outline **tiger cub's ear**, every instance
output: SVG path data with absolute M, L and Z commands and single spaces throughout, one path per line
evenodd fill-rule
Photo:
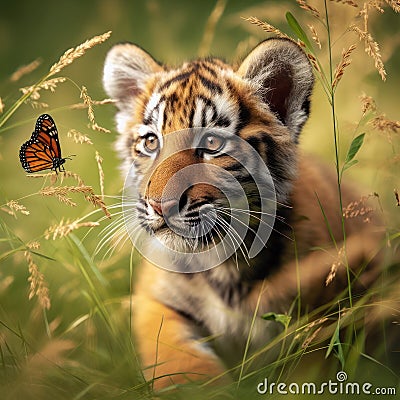
M 295 43 L 287 39 L 269 39 L 256 46 L 244 60 L 237 71 L 240 76 L 250 81 L 255 88 L 257 94 L 263 102 L 268 104 L 269 108 L 276 114 L 280 121 L 288 127 L 295 141 L 308 117 L 310 105 L 310 97 L 314 81 L 311 64 L 302 49 Z
M 145 88 L 147 80 L 154 74 L 162 70 L 162 66 L 155 61 L 149 54 L 136 45 L 129 43 L 115 45 L 107 55 L 105 62 L 103 76 L 103 84 L 106 91 L 109 96 L 117 101 L 117 105 L 120 110 L 130 109 L 133 105 L 133 99 L 139 95 Z

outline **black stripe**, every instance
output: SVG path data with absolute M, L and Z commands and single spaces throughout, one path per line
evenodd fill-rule
M 164 116 L 163 121 L 162 130 L 163 132 L 166 128 L 166 124 L 167 126 L 168 119 L 166 116 L 170 115 L 174 115 L 176 111 L 176 106 L 175 106 L 179 101 L 179 99 L 176 93 L 172 93 L 169 97 L 163 96 L 162 97 L 165 101 L 166 105 L 164 111 Z
M 231 122 L 227 115 L 219 115 L 218 116 L 215 121 L 215 123 L 217 126 L 224 127 L 229 127 L 231 124 Z
M 259 137 L 259 138 L 266 146 L 266 154 L 260 156 L 266 156 L 267 160 L 267 164 L 274 165 L 278 165 L 279 163 L 279 159 L 278 155 L 281 151 L 279 146 L 277 143 L 269 133 L 264 131 L 260 131 L 259 133 L 258 131 Z
M 202 63 L 202 67 L 206 70 L 215 78 L 217 78 L 217 74 L 208 64 L 204 63 Z
M 274 185 L 280 185 L 281 181 L 282 182 L 288 181 L 291 177 L 288 171 L 287 165 L 293 161 L 288 159 L 289 156 L 282 147 L 282 146 L 277 143 L 269 133 L 260 131 L 261 139 L 266 146 L 266 155 L 260 154 L 264 159 L 266 156 L 266 163 L 270 171 L 274 181 Z
M 143 124 L 146 125 L 150 125 L 152 120 L 151 116 L 152 114 L 152 112 L 149 112 L 147 117 L 146 118 L 143 114 Z
M 222 94 L 222 89 L 217 83 L 213 82 L 202 75 L 200 74 L 198 74 L 198 76 L 200 80 L 204 87 L 214 93 Z
M 214 108 L 212 109 L 215 110 L 216 110 L 216 106 L 215 105 L 212 101 L 212 100 L 205 96 L 201 95 L 199 95 L 198 98 L 203 101 L 206 105 L 206 106 Z
M 207 126 L 206 116 L 206 112 L 208 109 L 208 108 L 206 104 L 203 108 L 202 112 L 202 116 L 201 125 L 203 127 Z
M 237 136 L 241 130 L 250 122 L 251 114 L 250 110 L 249 109 L 245 103 L 243 102 L 238 94 L 236 89 L 229 80 L 225 81 L 229 91 L 238 99 L 239 111 L 239 120 L 236 127 L 235 132 Z
M 262 156 L 260 157 L 264 156 L 260 153 L 260 144 L 263 143 L 262 139 L 258 136 L 249 136 L 248 138 L 247 136 L 245 140 Z
M 205 112 L 205 108 L 208 107 L 212 109 L 213 113 L 213 114 L 211 117 L 212 121 L 216 119 L 217 111 L 216 106 L 212 100 L 204 96 L 201 95 L 197 97 L 204 102 L 206 106 L 203 110 L 203 114 Z
M 189 123 L 189 128 L 193 128 L 194 113 L 195 113 L 194 105 L 192 105 L 191 109 L 190 107 Z
M 239 120 L 236 129 L 236 134 L 238 134 L 250 121 L 251 114 L 250 111 L 246 105 L 239 99 Z
M 156 106 L 150 111 L 149 110 L 148 116 L 143 119 L 143 124 L 146 125 L 150 125 L 153 121 L 154 123 L 154 119 L 153 117 L 155 112 L 159 111 L 160 105 L 161 103 L 166 101 L 167 100 L 165 95 L 162 95 L 159 100 Z
M 162 91 L 167 88 L 171 85 L 176 82 L 187 80 L 193 72 L 193 69 L 190 70 L 182 73 L 172 78 L 165 82 L 160 86 L 159 91 Z

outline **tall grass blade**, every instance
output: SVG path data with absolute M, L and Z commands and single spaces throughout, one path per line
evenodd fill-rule
M 298 22 L 291 12 L 287 12 L 286 15 L 286 19 L 289 26 L 295 34 L 297 37 L 299 39 L 305 44 L 307 48 L 311 53 L 315 55 L 315 52 L 311 42 L 308 38 L 307 35 Z

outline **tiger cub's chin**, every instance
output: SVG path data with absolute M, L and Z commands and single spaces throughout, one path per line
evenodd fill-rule
M 227 368 L 236 373 L 246 348 L 249 355 L 266 345 L 281 331 L 277 323 L 257 317 L 269 312 L 290 313 L 296 300 L 309 312 L 329 302 L 347 287 L 346 269 L 339 268 L 332 283 L 326 287 L 326 279 L 342 245 L 342 227 L 338 205 L 336 177 L 333 172 L 298 152 L 299 136 L 310 112 L 310 98 L 314 80 L 310 62 L 300 47 L 290 40 L 270 39 L 257 45 L 239 65 L 232 66 L 216 58 L 197 59 L 176 67 L 162 65 L 140 47 L 127 43 L 114 46 L 107 56 L 104 69 L 104 88 L 117 104 L 116 118 L 119 135 L 116 148 L 122 160 L 122 172 L 134 190 L 136 208 L 128 219 L 134 232 L 143 232 L 144 263 L 138 269 L 133 316 L 137 343 L 146 376 L 155 378 L 155 387 L 220 376 L 226 378 Z M 374 261 L 381 236 L 372 226 L 353 218 L 346 221 L 346 256 L 354 278 L 353 291 L 360 294 L 378 276 Z M 272 361 L 276 355 L 274 351 L 264 352 L 254 360 L 254 366 Z M 344 185 L 342 191 L 344 205 L 361 197 Z M 186 269 L 173 269 L 175 265 L 184 264 Z

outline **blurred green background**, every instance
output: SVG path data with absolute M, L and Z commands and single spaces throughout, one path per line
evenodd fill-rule
M 116 134 L 113 121 L 114 109 L 112 105 L 95 106 L 97 124 L 112 130 L 107 134 L 89 130 L 86 109 L 74 109 L 70 106 L 80 102 L 80 88 L 86 85 L 89 95 L 96 101 L 106 97 L 101 84 L 103 62 L 108 49 L 118 42 L 129 41 L 139 44 L 161 62 L 176 64 L 197 56 L 204 40 L 208 20 L 216 1 L 150 0 L 26 1 L 3 2 L 0 14 L 0 93 L 5 112 L 20 98 L 19 88 L 31 85 L 40 80 L 65 51 L 96 35 L 112 30 L 112 36 L 108 41 L 91 49 L 57 75 L 68 77 L 67 81 L 58 85 L 54 94 L 43 90 L 41 100 L 50 107 L 36 109 L 24 103 L 0 130 L 0 204 L 3 208 L 9 200 L 18 199 L 31 213 L 12 216 L 1 210 L 0 265 L 0 390 L 4 399 L 35 398 L 136 398 L 132 394 L 146 396 L 129 332 L 129 308 L 120 309 L 121 300 L 130 293 L 130 275 L 137 261 L 135 255 L 131 260 L 129 243 L 109 254 L 106 248 L 94 258 L 94 251 L 109 221 L 103 219 L 95 229 L 82 228 L 67 237 L 53 241 L 43 239 L 43 232 L 53 224 L 82 217 L 95 209 L 79 195 L 70 195 L 78 205 L 74 208 L 36 193 L 50 181 L 27 177 L 20 164 L 18 154 L 21 144 L 29 139 L 37 117 L 44 112 L 51 113 L 57 124 L 64 156 L 75 154 L 72 160 L 67 160 L 66 169 L 73 171 L 100 194 L 98 171 L 94 155 L 97 150 L 103 158 L 105 193 L 109 196 L 120 196 L 123 181 L 113 147 Z M 353 7 L 329 3 L 334 44 L 333 51 L 335 65 L 339 62 L 342 50 L 352 43 L 359 45 L 337 91 L 337 104 L 340 132 L 340 153 L 342 162 L 354 134 L 367 131 L 364 145 L 357 156 L 359 163 L 346 173 L 346 178 L 361 187 L 364 195 L 377 191 L 381 200 L 388 231 L 398 231 L 400 209 L 395 206 L 393 188 L 400 188 L 399 169 L 399 132 L 379 133 L 367 125 L 354 130 L 361 117 L 360 95 L 364 92 L 375 99 L 380 113 L 393 120 L 399 119 L 400 55 L 399 16 L 387 7 L 384 14 L 370 12 L 370 31 L 379 42 L 388 75 L 386 83 L 382 81 L 355 34 L 345 32 L 357 12 Z M 320 57 L 323 67 L 327 67 L 326 37 L 320 24 L 294 1 L 228 0 L 208 47 L 211 54 L 236 62 L 268 34 L 244 21 L 241 17 L 256 16 L 291 34 L 285 20 L 285 13 L 290 10 L 306 30 L 307 24 L 314 24 L 321 36 L 322 46 Z M 330 106 L 318 82 L 313 96 L 312 115 L 303 132 L 302 149 L 334 166 L 334 152 Z M 43 312 L 35 298 L 29 300 L 28 264 L 23 254 L 26 244 L 37 239 L 42 244 L 33 256 L 49 287 L 52 307 Z M 9 80 L 14 71 L 36 59 L 42 60 L 39 68 L 15 82 Z M 91 137 L 93 145 L 74 143 L 66 134 L 72 128 Z M 103 214 L 99 210 L 87 220 L 99 221 Z M 62 184 L 73 186 L 77 183 L 69 178 Z M 321 366 L 310 368 L 310 374 L 320 372 Z M 108 205 L 119 202 L 115 199 L 105 198 Z M 321 7 L 323 2 L 309 2 Z

